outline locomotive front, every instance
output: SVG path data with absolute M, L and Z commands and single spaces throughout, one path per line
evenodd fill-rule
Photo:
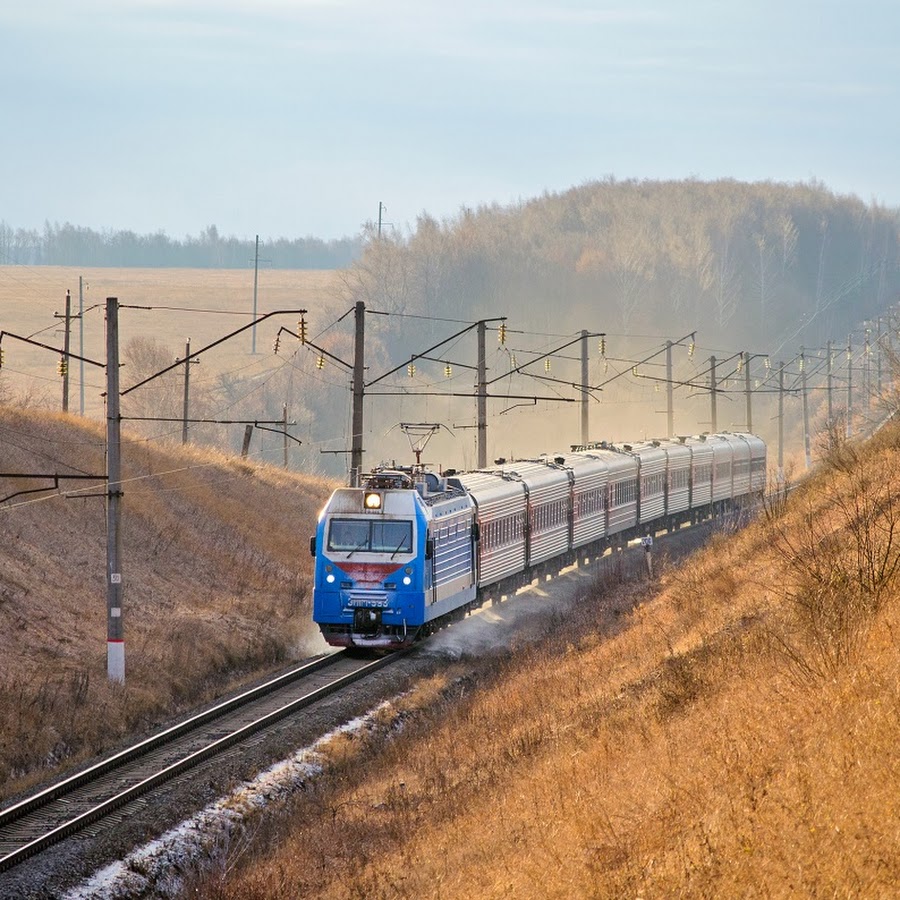
M 345 647 L 398 648 L 413 642 L 421 625 L 424 602 L 423 561 L 426 557 L 427 527 L 421 502 L 409 476 L 402 472 L 384 472 L 369 477 L 361 488 L 341 488 L 334 492 L 320 517 L 311 548 L 316 558 L 313 597 L 313 616 L 328 644 Z

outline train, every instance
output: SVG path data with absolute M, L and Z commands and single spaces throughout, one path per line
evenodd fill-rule
M 585 558 L 593 558 L 636 539 L 693 524 L 758 498 L 766 487 L 766 443 L 754 434 L 728 432 L 632 443 L 601 443 L 571 447 L 568 452 L 514 461 L 498 460 L 491 467 L 464 473 L 449 469 L 437 474 L 420 465 L 379 467 L 360 479 L 360 486 L 335 489 L 320 515 L 309 548 L 315 559 L 312 617 L 329 645 L 364 650 L 394 650 L 404 648 L 478 607 Z

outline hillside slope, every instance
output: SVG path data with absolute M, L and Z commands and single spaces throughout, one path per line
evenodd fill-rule
M 667 570 L 655 586 L 607 588 L 577 604 L 571 616 L 551 618 L 547 641 L 525 641 L 514 653 L 465 664 L 420 689 L 420 700 L 403 700 L 402 729 L 389 722 L 383 734 L 334 742 L 331 773 L 293 802 L 282 823 L 256 834 L 257 860 L 241 869 L 233 858 L 195 896 L 208 900 L 309 898 L 529 898 L 894 896 L 900 879 L 898 774 L 900 646 L 900 431 L 893 426 L 864 447 L 832 446 L 818 475 L 789 496 L 771 500 L 756 521 L 738 534 L 722 534 L 684 566 Z M 240 841 L 234 853 L 247 861 L 247 845 Z
M 60 481 L 60 490 L 15 497 L 0 505 L 0 789 L 3 796 L 47 775 L 60 762 L 70 763 L 277 664 L 324 648 L 311 624 L 309 534 L 332 485 L 292 473 L 188 448 L 168 448 L 126 438 L 123 449 L 123 560 L 126 687 L 111 688 L 106 677 L 106 532 L 103 482 Z M 72 417 L 0 408 L 0 469 L 3 473 L 102 474 L 105 470 L 103 429 Z M 49 481 L 0 479 L 0 497 L 53 483 Z

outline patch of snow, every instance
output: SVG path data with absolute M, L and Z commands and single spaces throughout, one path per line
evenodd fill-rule
M 321 749 L 336 735 L 368 729 L 379 712 L 390 705 L 389 700 L 363 716 L 351 720 L 285 760 L 279 762 L 158 838 L 133 851 L 123 860 L 105 867 L 64 895 L 63 900 L 124 900 L 135 897 L 175 898 L 181 893 L 187 878 L 218 864 L 223 864 L 230 848 L 242 836 L 247 818 L 268 805 L 285 799 L 321 773 L 323 767 Z

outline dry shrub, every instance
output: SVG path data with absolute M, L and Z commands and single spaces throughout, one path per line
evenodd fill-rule
M 733 570 L 733 560 L 727 549 L 727 542 L 718 537 L 711 542 L 711 548 L 701 556 L 687 562 L 671 574 L 668 580 L 671 586 L 671 595 L 673 604 L 678 612 L 695 619 L 709 612 L 709 596 L 731 597 L 736 590 L 737 582 Z
M 782 620 L 773 632 L 773 642 L 788 656 L 798 673 L 811 678 L 828 677 L 858 657 L 873 623 L 888 596 L 895 594 L 900 573 L 900 486 L 893 457 L 884 454 L 860 453 L 848 447 L 831 466 L 829 474 L 815 490 L 809 487 L 796 495 L 791 514 L 771 519 L 772 549 L 780 557 L 788 576 L 781 584 L 773 586 L 787 602 Z
M 860 445 L 849 438 L 847 434 L 846 411 L 841 411 L 817 433 L 816 440 L 817 456 L 823 466 L 834 471 L 849 472 L 855 466 L 859 456 Z

